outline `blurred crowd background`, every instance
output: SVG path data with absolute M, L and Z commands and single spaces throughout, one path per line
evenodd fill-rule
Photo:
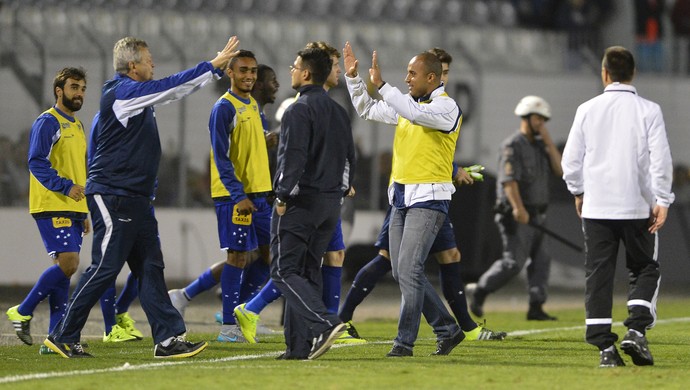
M 49 84 L 55 63 L 76 64 L 97 59 L 98 67 L 88 66 L 90 91 L 86 104 L 95 107 L 98 91 L 97 74 L 105 80 L 112 74 L 110 62 L 110 44 L 123 35 L 139 35 L 149 40 L 158 66 L 170 61 L 189 66 L 209 56 L 208 48 L 217 46 L 220 38 L 235 33 L 268 65 L 289 63 L 297 49 L 311 37 L 338 43 L 342 38 L 355 40 L 355 47 L 384 52 L 380 57 L 392 64 L 405 64 L 409 47 L 442 46 L 455 55 L 460 68 L 483 69 L 501 69 L 506 72 L 597 72 L 603 48 L 612 43 L 610 28 L 624 25 L 634 46 L 639 72 L 674 77 L 689 75 L 690 0 L 341 0 L 6 0 L 0 2 L 2 32 L 0 70 L 15 78 L 18 85 L 3 86 L 3 99 L 11 99 L 18 93 L 27 94 L 35 105 L 25 107 L 25 118 L 33 118 L 52 103 Z M 203 207 L 211 205 L 208 187 L 208 170 L 203 169 L 202 157 L 190 156 L 185 144 L 187 129 L 181 129 L 178 138 L 165 146 L 157 200 L 158 206 Z M 31 119 L 17 126 L 8 119 L 18 113 L 3 108 L 0 135 L 0 206 L 26 206 L 28 183 L 26 153 Z M 385 186 L 390 164 L 390 150 L 385 145 L 360 154 L 361 164 L 357 176 L 362 192 L 357 207 L 381 209 L 385 206 L 385 191 L 377 190 L 376 200 L 370 200 L 366 182 Z M 468 117 L 473 116 L 473 85 L 459 84 L 456 92 Z M 687 184 L 687 160 L 677 166 L 677 185 Z M 284 97 L 294 93 L 284 81 L 279 94 Z M 346 92 L 342 87 L 340 93 L 343 105 L 350 108 Z M 90 125 L 90 116 L 79 113 L 86 126 Z M 228 83 L 219 83 L 218 91 L 224 89 Z M 197 119 L 202 129 L 206 117 Z M 629 20 L 620 22 L 622 13 Z
M 273 115 L 281 100 L 295 94 L 289 84 L 288 66 L 307 41 L 324 40 L 338 47 L 351 40 L 364 69 L 368 68 L 371 50 L 377 50 L 386 80 L 406 91 L 403 80 L 405 66 L 412 56 L 434 46 L 442 47 L 454 56 L 448 92 L 456 98 L 465 113 L 456 159 L 462 164 L 481 163 L 487 167 L 485 183 L 459 190 L 454 200 L 462 206 L 451 208 L 464 257 L 491 260 L 498 246 L 492 217 L 498 142 L 517 128 L 518 121 L 511 113 L 520 96 L 540 93 L 554 106 L 554 117 L 548 125 L 555 141 L 563 146 L 577 105 L 602 91 L 599 78 L 603 49 L 618 43 L 634 51 L 641 81 L 652 99 L 660 102 L 666 116 L 675 166 L 674 191 L 677 196 L 669 224 L 680 237 L 690 237 L 690 162 L 687 100 L 690 77 L 690 0 L 0 0 L 0 207 L 28 207 L 28 178 L 27 155 L 29 128 L 36 117 L 54 103 L 50 84 L 57 68 L 80 65 L 88 70 L 88 90 L 83 109 L 78 114 L 88 129 L 97 110 L 100 85 L 112 76 L 112 44 L 128 34 L 147 40 L 156 63 L 155 78 L 160 78 L 213 57 L 217 49 L 231 34 L 240 37 L 242 48 L 254 51 L 259 61 L 275 68 L 281 85 L 277 102 L 266 109 L 274 128 L 279 126 Z M 207 123 L 210 108 L 230 82 L 225 80 L 187 99 L 156 109 L 163 147 L 156 207 L 210 208 Z M 352 216 L 361 211 L 382 211 L 386 205 L 385 189 L 390 169 L 392 131 L 384 131 L 355 118 L 343 82 L 330 93 L 352 114 L 359 159 Z M 554 219 L 560 228 L 577 235 L 579 228 L 570 197 L 561 181 L 553 181 Z

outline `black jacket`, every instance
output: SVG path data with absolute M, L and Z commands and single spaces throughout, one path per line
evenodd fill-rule
M 342 196 L 350 188 L 355 167 L 355 150 L 350 121 L 345 109 L 335 102 L 320 85 L 308 85 L 300 88 L 298 99 L 285 111 L 281 124 L 280 142 L 278 148 L 278 162 L 273 186 L 277 197 L 285 201 L 297 195 L 320 194 L 328 196 Z

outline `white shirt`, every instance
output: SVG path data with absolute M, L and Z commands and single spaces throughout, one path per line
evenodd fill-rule
M 584 103 L 578 107 L 562 158 L 563 178 L 572 194 L 584 193 L 582 217 L 592 219 L 647 219 L 655 203 L 668 208 L 675 198 L 671 191 L 672 177 L 672 162 L 662 113 L 659 105 L 637 95 L 636 88 L 629 84 L 613 83 L 605 88 L 604 93 Z
M 404 94 L 397 88 L 387 83 L 378 91 L 384 100 L 377 100 L 370 97 L 362 79 L 359 75 L 354 77 L 345 77 L 348 90 L 354 107 L 360 117 L 367 120 L 371 120 L 392 125 L 397 125 L 399 116 L 404 118 L 415 124 L 445 131 L 453 131 L 457 125 L 461 112 L 456 102 L 449 97 L 440 95 L 446 91 L 442 86 L 434 90 L 430 96 L 431 104 L 421 104 L 413 99 L 410 94 Z M 451 181 L 447 183 L 421 184 L 411 184 L 405 185 L 405 196 L 404 203 L 407 208 L 417 203 L 435 200 L 450 200 L 455 188 Z M 389 203 L 393 204 L 394 189 L 391 181 L 388 191 Z
M 387 83 L 382 86 L 379 92 L 383 98 L 383 101 L 371 98 L 367 92 L 366 85 L 359 75 L 354 77 L 345 77 L 353 105 L 360 117 L 366 119 L 393 125 L 397 125 L 399 116 L 404 118 L 417 125 L 449 132 L 454 130 L 458 122 L 458 118 L 461 113 L 457 103 L 451 98 L 447 96 L 441 96 L 445 91 L 443 86 L 436 88 L 429 96 L 430 104 L 420 104 L 409 94 L 404 94 L 397 88 Z

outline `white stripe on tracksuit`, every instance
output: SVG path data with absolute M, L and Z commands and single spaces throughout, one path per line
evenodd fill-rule
M 94 199 L 98 206 L 101 216 L 106 227 L 105 234 L 101 243 L 101 255 L 100 260 L 96 269 L 89 280 L 84 283 L 79 291 L 75 291 L 65 312 L 64 319 L 68 316 L 73 304 L 81 294 L 86 286 L 92 281 L 97 274 L 103 262 L 104 256 L 113 231 L 113 225 L 111 217 L 108 210 L 103 201 L 101 195 L 95 193 Z M 66 323 L 63 320 L 60 331 L 62 332 Z
M 661 275 L 657 281 L 657 285 L 653 296 L 651 302 L 648 302 L 640 299 L 630 300 L 627 303 L 627 307 L 637 305 L 648 307 L 653 318 L 653 322 L 646 329 L 650 329 L 655 326 L 657 319 L 657 310 L 656 312 L 659 291 L 660 287 Z M 658 232 L 654 232 L 654 242 L 653 261 L 659 262 L 658 256 L 659 246 L 659 239 Z
M 283 284 L 289 288 L 291 292 L 295 295 L 308 311 L 312 313 L 320 320 L 326 323 L 331 327 L 335 325 L 330 322 L 330 321 L 322 317 L 317 313 L 310 308 L 307 304 L 292 286 L 290 286 L 286 279 L 280 274 L 281 266 L 280 262 L 282 249 L 280 237 L 280 228 L 282 220 L 282 216 L 278 216 L 277 229 L 278 250 L 277 269 L 276 273 L 279 277 Z

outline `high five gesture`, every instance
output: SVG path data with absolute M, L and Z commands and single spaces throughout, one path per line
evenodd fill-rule
M 210 61 L 214 68 L 221 69 L 225 69 L 229 61 L 239 53 L 239 50 L 236 50 L 240 42 L 236 36 L 232 36 L 228 41 L 226 45 L 222 51 L 218 52 L 216 57 Z

